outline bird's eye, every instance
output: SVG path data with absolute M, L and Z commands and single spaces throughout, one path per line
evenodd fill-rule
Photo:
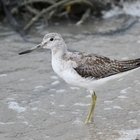
M 53 41 L 55 39 L 51 38 L 50 37 L 50 41 Z

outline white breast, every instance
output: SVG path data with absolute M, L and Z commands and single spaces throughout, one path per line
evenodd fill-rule
M 52 67 L 56 74 L 57 74 L 68 83 L 72 85 L 74 85 L 78 86 L 77 81 L 79 81 L 79 82 L 83 80 L 83 78 L 76 73 L 72 66 L 71 61 L 66 61 L 61 59 L 61 61 L 58 57 L 58 59 L 54 58 L 52 58 Z

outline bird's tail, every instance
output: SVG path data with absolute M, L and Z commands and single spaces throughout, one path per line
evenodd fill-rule
M 121 61 L 122 66 L 123 66 L 122 72 L 128 71 L 134 69 L 138 68 L 139 66 L 140 68 L 140 58 L 132 60 Z

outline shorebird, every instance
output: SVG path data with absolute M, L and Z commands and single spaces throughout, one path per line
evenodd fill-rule
M 67 47 L 63 39 L 60 34 L 56 33 L 49 33 L 44 36 L 42 43 L 28 50 L 24 51 L 18 54 L 20 55 L 24 54 L 29 53 L 40 48 L 43 48 L 50 49 L 52 53 L 52 59 L 51 64 L 52 62 L 52 67 L 56 74 L 60 76 L 63 79 L 69 84 L 85 88 L 90 90 L 93 92 L 91 105 L 89 112 L 85 121 L 86 124 L 92 121 L 93 119 L 93 115 L 97 96 L 94 91 L 100 86 L 105 83 L 109 81 L 114 80 L 123 76 L 139 68 L 140 66 L 140 58 L 131 60 L 121 61 L 111 59 L 107 57 L 91 53 L 91 54 L 83 52 L 68 52 Z

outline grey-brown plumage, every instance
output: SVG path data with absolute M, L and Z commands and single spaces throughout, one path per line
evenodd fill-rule
M 85 78 L 89 77 L 93 78 L 98 79 L 106 77 L 117 74 L 123 72 L 127 71 L 140 67 L 140 58 L 138 59 L 122 61 L 113 60 L 107 57 L 102 56 L 94 54 L 92 54 L 78 53 L 79 57 L 76 57 L 70 58 L 77 62 L 78 66 L 75 68 L 74 68 L 78 74 Z

